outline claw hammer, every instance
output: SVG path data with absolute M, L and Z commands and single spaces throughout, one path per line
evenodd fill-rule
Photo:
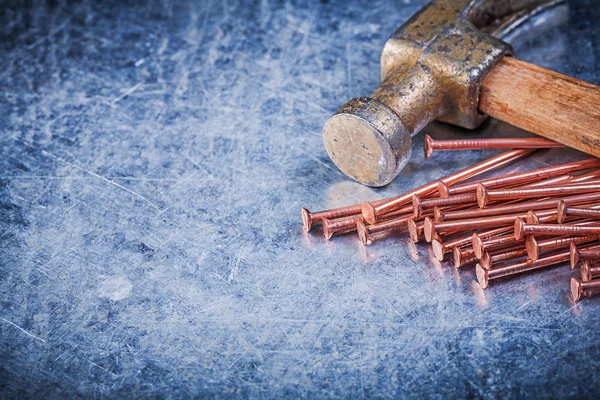
M 520 23 L 547 8 L 558 4 L 562 0 L 434 0 L 426 5 L 397 30 L 385 43 L 381 58 L 381 84 L 370 97 L 355 98 L 343 105 L 326 123 L 323 130 L 325 148 L 333 161 L 347 176 L 365 185 L 378 187 L 390 183 L 410 159 L 413 136 L 433 120 L 437 120 L 471 129 L 475 128 L 490 116 L 590 154 L 600 157 L 600 87 L 517 59 L 511 46 L 500 39 Z

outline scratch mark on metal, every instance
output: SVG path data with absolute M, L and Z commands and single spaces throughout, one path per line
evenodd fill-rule
M 111 103 L 113 105 L 115 104 L 124 98 L 128 96 L 138 89 L 138 88 L 142 86 L 143 82 L 140 82 L 135 85 L 127 90 L 119 96 L 112 100 Z
M 121 189 L 139 198 L 144 201 L 157 210 L 162 211 L 159 207 L 143 196 L 119 184 L 100 175 L 86 169 L 76 164 L 70 162 L 47 151 L 42 149 L 42 154 L 49 156 L 52 158 L 59 160 L 69 165 L 94 177 L 104 181 Z
M 23 332 L 27 335 L 41 341 L 41 342 L 46 343 L 46 340 L 43 339 L 29 332 L 12 322 L 1 317 L 0 316 L 0 320 L 1 320 L 15 327 Z

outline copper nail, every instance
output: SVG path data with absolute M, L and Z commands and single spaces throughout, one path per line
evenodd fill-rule
M 435 234 L 451 232 L 457 232 L 470 230 L 483 229 L 506 226 L 513 224 L 516 218 L 525 218 L 527 214 L 515 214 L 511 215 L 505 215 L 482 218 L 463 220 L 439 222 L 433 222 L 430 217 L 425 218 L 425 238 L 429 243 Z M 555 215 L 555 210 L 548 210 L 546 211 L 541 211 L 537 214 L 541 217 Z
M 503 166 L 513 161 L 517 160 L 526 156 L 532 152 L 532 150 L 522 149 L 524 150 L 512 150 L 495 156 L 451 174 L 438 180 L 450 185 L 462 181 L 477 175 Z M 414 194 L 421 195 L 433 192 L 437 190 L 437 182 L 432 182 L 418 188 L 390 199 L 385 204 L 379 205 L 367 202 L 362 204 L 362 210 L 363 216 L 368 223 L 375 223 L 380 216 L 397 208 L 411 201 Z
M 542 258 L 541 258 L 534 262 L 530 260 L 520 262 L 488 270 L 485 270 L 479 263 L 476 267 L 476 273 L 478 281 L 481 287 L 485 289 L 489 286 L 489 281 L 512 276 L 542 268 L 548 266 L 559 264 L 568 260 L 569 256 L 569 252 L 563 252 Z
M 360 240 L 363 245 L 368 245 L 372 244 L 373 241 L 368 231 L 364 222 L 363 221 L 359 221 L 358 223 L 357 221 L 357 232 Z
M 547 223 L 556 222 L 557 214 L 551 210 L 544 210 L 535 212 L 531 210 L 526 213 L 525 220 L 528 224 L 534 224 Z
M 502 261 L 513 260 L 527 255 L 527 250 L 521 247 L 517 247 L 519 248 L 504 249 L 496 253 L 490 253 L 486 251 L 483 255 L 480 260 L 480 264 L 483 268 L 487 270 L 491 269 L 494 264 Z
M 446 185 L 444 182 L 440 181 L 438 181 L 438 185 L 437 190 L 440 197 L 445 198 L 445 197 L 449 197 L 450 190 L 450 186 Z
M 316 212 L 310 212 L 307 208 L 302 208 L 301 212 L 304 230 L 308 232 L 312 229 L 313 224 L 321 222 L 324 217 L 331 220 L 361 214 L 362 204 L 355 204 L 347 206 Z M 389 199 L 383 199 L 370 202 L 373 204 L 378 205 L 385 204 Z
M 362 221 L 362 215 L 355 215 L 352 216 L 331 220 L 327 218 L 323 218 L 321 222 L 322 222 L 323 233 L 326 240 L 328 240 L 335 234 L 339 234 L 353 232 L 356 228 L 356 224 L 360 221 Z
M 570 247 L 570 261 L 571 269 L 574 269 L 579 261 L 580 260 L 596 261 L 600 260 L 600 246 L 594 246 L 590 248 L 584 249 L 578 249 L 577 245 L 573 242 L 571 242 Z
M 557 211 L 557 222 L 562 223 L 567 216 L 588 218 L 589 219 L 600 220 L 600 209 L 593 207 L 586 208 L 576 207 L 570 207 L 566 206 L 564 201 L 560 200 L 558 204 Z
M 589 226 L 578 224 L 569 225 L 549 224 L 530 224 L 524 223 L 522 219 L 518 218 L 514 223 L 514 234 L 515 238 L 520 239 L 528 235 L 568 236 L 577 236 L 600 235 L 600 226 Z
M 523 189 L 511 189 L 489 190 L 483 185 L 480 184 L 477 189 L 477 198 L 479 207 L 484 209 L 489 201 L 494 201 L 517 200 L 527 198 L 538 198 L 552 196 L 562 196 L 572 194 L 576 194 L 596 192 L 600 191 L 600 184 L 589 184 L 581 183 L 581 184 L 561 186 L 557 186 Z
M 508 248 L 523 243 L 523 240 L 516 240 L 512 234 L 508 235 L 493 237 L 485 241 L 477 232 L 472 235 L 472 247 L 476 256 L 481 259 L 485 252 L 489 252 L 494 250 L 498 250 Z
M 573 175 L 572 183 L 573 182 L 583 182 L 595 179 L 600 178 L 600 169 L 596 169 L 589 172 L 578 175 Z
M 340 233 L 348 233 L 356 230 L 358 220 L 363 221 L 362 213 L 332 220 L 325 218 L 322 219 L 323 228 L 323 232 L 327 240 L 330 239 L 333 234 Z M 383 216 L 381 221 L 383 222 L 400 217 L 412 212 L 412 205 L 401 208 Z M 325 220 L 329 220 L 326 228 Z
M 413 242 L 416 243 L 420 242 L 423 237 L 424 225 L 424 221 L 415 221 L 414 219 L 410 219 L 407 223 L 407 227 L 409 234 L 410 237 Z
M 466 265 L 472 264 L 477 262 L 478 258 L 476 257 L 471 249 L 462 249 L 458 247 L 454 247 L 452 250 L 454 264 L 455 268 L 460 268 Z
M 580 273 L 581 277 L 584 282 L 590 281 L 599 277 L 600 277 L 600 265 L 592 265 L 590 261 L 584 260 L 581 264 L 580 269 Z
M 475 191 L 479 184 L 483 184 L 489 189 L 503 187 L 508 187 L 512 185 L 522 184 L 539 181 L 539 182 L 526 186 L 542 185 L 546 185 L 550 183 L 557 183 L 572 179 L 575 181 L 580 180 L 586 180 L 595 176 L 597 174 L 583 176 L 574 178 L 566 174 L 570 172 L 574 172 L 600 166 L 600 161 L 596 158 L 591 158 L 585 160 L 538 169 L 528 171 L 512 173 L 491 178 L 471 182 L 448 187 L 442 183 L 438 183 L 438 191 L 441 197 L 445 197 Z M 545 178 L 552 178 L 554 180 L 546 179 Z
M 449 246 L 447 249 L 445 245 L 444 247 L 443 239 L 439 238 L 437 238 L 431 241 L 432 250 L 436 259 L 439 261 L 443 261 L 446 253 L 452 249 Z
M 588 174 L 583 174 L 578 176 L 567 174 L 553 177 L 536 182 L 523 185 L 517 188 L 523 189 L 540 187 L 551 186 L 569 185 L 580 184 L 586 182 L 592 182 L 599 183 L 595 181 L 598 177 L 599 171 L 594 171 Z
M 443 222 L 444 220 L 444 212 L 437 206 L 433 208 L 434 221 L 437 222 Z
M 571 288 L 571 293 L 574 301 L 579 301 L 583 297 L 587 297 L 595 295 L 600 293 L 600 280 L 594 280 L 587 282 L 583 282 L 576 277 L 572 277 L 570 286 Z
M 581 183 L 579 182 L 573 182 L 575 178 L 572 175 L 567 174 L 559 176 L 553 177 L 535 182 L 522 185 L 518 185 L 518 187 L 523 189 L 528 188 L 532 188 L 548 186 L 557 186 L 561 184 L 576 183 Z
M 357 221 L 357 232 L 360 240 L 363 245 L 368 245 L 372 244 L 373 241 L 368 231 L 364 222 L 363 221 L 359 221 L 358 223 Z
M 544 138 L 494 138 L 472 139 L 436 140 L 425 134 L 424 147 L 425 157 L 429 158 L 434 151 L 470 150 L 487 149 L 528 149 L 565 147 L 564 145 Z
M 412 215 L 403 215 L 376 224 L 370 225 L 365 224 L 362 219 L 356 224 L 360 240 L 364 244 L 371 244 L 373 240 L 372 234 L 380 234 L 395 231 L 402 231 L 406 230 L 407 222 L 412 219 Z
M 414 216 L 419 218 L 422 214 L 424 209 L 431 209 L 434 207 L 446 207 L 454 205 L 463 205 L 471 203 L 476 204 L 477 202 L 477 198 L 475 193 L 465 194 L 443 198 L 420 199 L 419 195 L 413 195 L 412 201 Z
M 560 249 L 568 248 L 571 243 L 582 244 L 592 242 L 598 240 L 598 238 L 594 236 L 568 237 L 564 238 L 551 238 L 538 241 L 535 235 L 530 235 L 525 238 L 525 244 L 529 258 L 535 261 L 539 259 L 540 255 Z
M 531 210 L 527 212 L 525 219 L 526 222 L 530 224 L 538 224 L 540 223 L 540 219 L 538 215 L 532 210 Z
M 443 221 L 448 220 L 470 219 L 474 218 L 517 213 L 522 212 L 524 213 L 530 210 L 536 211 L 543 210 L 556 209 L 559 199 L 555 198 L 544 200 L 537 200 L 507 205 L 489 207 L 482 209 L 451 211 L 441 211 L 439 216 Z M 600 193 L 589 193 L 581 195 L 572 196 L 561 198 L 568 205 L 584 204 L 600 200 Z
M 449 252 L 454 247 L 462 247 L 472 242 L 472 233 L 467 234 L 463 234 L 451 239 L 445 240 L 438 237 L 434 238 L 431 243 L 435 257 L 440 261 L 443 261 L 445 254 Z M 512 227 L 504 227 L 491 230 L 479 232 L 478 235 L 482 238 L 487 238 L 505 233 L 511 231 Z

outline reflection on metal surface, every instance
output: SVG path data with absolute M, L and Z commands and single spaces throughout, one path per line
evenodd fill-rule
M 376 247 L 363 246 L 357 239 L 357 245 L 356 247 L 361 260 L 363 264 L 370 264 L 378 260 L 379 256 L 379 251 Z
M 486 307 L 488 304 L 485 291 L 483 289 L 476 280 L 472 280 L 470 284 L 471 291 L 473 295 L 475 300 L 479 307 Z
M 442 263 L 436 258 L 434 253 L 431 247 L 428 247 L 427 252 L 428 256 L 427 260 L 429 265 L 432 266 L 440 278 L 444 276 L 444 271 L 442 267 Z M 432 269 L 427 269 L 430 270 Z
M 421 259 L 418 248 L 415 242 L 411 240 L 406 240 L 405 243 L 407 247 L 407 251 L 411 260 L 417 262 L 421 261 Z

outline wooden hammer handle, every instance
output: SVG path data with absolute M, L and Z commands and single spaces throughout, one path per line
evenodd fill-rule
M 593 155 L 600 157 L 600 87 L 511 57 L 505 57 L 488 73 L 483 82 L 480 95 L 479 111 L 529 131 Z

